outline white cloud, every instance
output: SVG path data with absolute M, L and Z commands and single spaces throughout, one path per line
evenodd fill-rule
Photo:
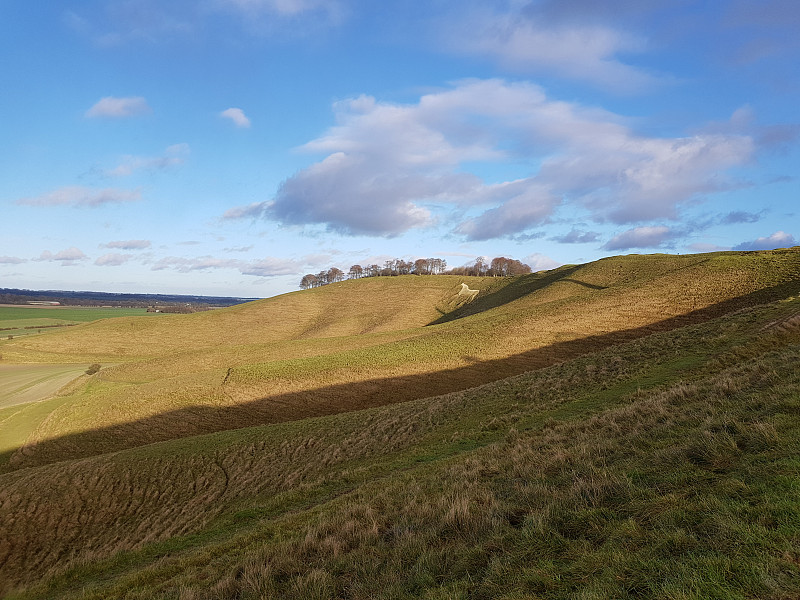
M 26 259 L 17 257 L 7 256 L 0 256 L 0 264 L 20 264 L 28 261 Z
M 141 192 L 137 190 L 124 190 L 112 188 L 94 189 L 81 186 L 66 186 L 39 196 L 19 199 L 16 204 L 32 206 L 56 206 L 89 207 L 93 208 L 109 204 L 116 204 L 137 201 L 141 199 Z
M 573 228 L 571 231 L 566 234 L 549 238 L 552 240 L 561 243 L 569 244 L 582 243 L 589 243 L 598 241 L 600 235 L 598 232 L 588 231 L 584 231 Z
M 783 231 L 777 231 L 769 236 L 758 238 L 755 240 L 744 242 L 734 247 L 733 250 L 742 251 L 769 250 L 777 248 L 792 247 L 800 244 L 796 238 L 792 235 Z
M 252 261 L 242 265 L 239 270 L 242 274 L 260 277 L 270 277 L 274 276 L 296 274 L 300 272 L 303 265 L 294 260 L 269 257 L 263 259 Z
M 146 101 L 143 97 L 113 97 L 109 96 L 101 99 L 85 113 L 86 117 L 93 118 L 101 117 L 104 118 L 124 118 L 138 116 L 151 112 L 150 108 Z
M 239 128 L 249 128 L 251 124 L 250 120 L 245 115 L 242 109 L 238 108 L 228 108 L 220 113 L 221 117 L 229 119 Z
M 165 257 L 159 260 L 152 266 L 151 270 L 158 270 L 173 269 L 179 272 L 184 273 L 214 269 L 235 268 L 239 266 L 240 261 L 229 259 L 221 259 L 208 256 L 194 258 L 172 257 Z
M 561 200 L 546 187 L 541 187 L 525 180 L 501 185 L 519 188 L 519 193 L 513 196 L 498 207 L 487 210 L 480 216 L 462 223 L 456 228 L 457 232 L 466 236 L 470 240 L 486 240 L 521 232 L 532 226 L 544 224 Z
M 619 59 L 619 55 L 644 50 L 644 41 L 638 37 L 601 24 L 581 22 L 577 20 L 549 20 L 531 10 L 529 5 L 497 12 L 485 4 L 476 9 L 463 11 L 463 16 L 453 17 L 442 24 L 443 38 L 450 50 L 459 53 L 492 58 L 507 67 L 525 72 L 550 72 L 562 77 L 584 81 L 618 92 L 630 92 L 654 86 L 656 78 L 640 69 L 624 63 Z
M 234 207 L 225 211 L 222 216 L 223 219 L 227 219 L 236 220 L 234 219 L 258 218 L 264 216 L 269 203 L 263 202 L 257 202 L 244 206 Z
M 634 248 L 655 248 L 660 246 L 674 237 L 675 233 L 668 227 L 664 226 L 644 226 L 630 229 L 614 237 L 602 247 L 608 250 L 622 250 Z
M 89 257 L 76 247 L 71 247 L 54 254 L 48 250 L 43 251 L 39 257 L 33 260 L 48 262 L 60 262 L 62 266 L 73 266 L 79 262 L 86 261 Z
M 271 257 L 255 260 L 247 261 L 236 259 L 227 259 L 208 256 L 190 258 L 170 256 L 162 258 L 153 264 L 151 270 L 162 270 L 171 269 L 181 273 L 222 269 L 229 269 L 238 270 L 241 274 L 262 277 L 267 277 L 301 273 L 303 264 L 295 260 Z
M 555 260 L 550 257 L 540 253 L 534 253 L 525 257 L 522 262 L 530 266 L 533 272 L 552 269 L 563 264 Z
M 288 224 L 322 224 L 339 233 L 389 236 L 434 223 L 443 205 L 471 211 L 455 231 L 473 240 L 512 235 L 546 222 L 559 206 L 571 202 L 589 210 L 594 220 L 630 223 L 676 218 L 683 203 L 732 186 L 725 178 L 725 170 L 748 163 L 756 150 L 754 140 L 747 135 L 715 133 L 673 138 L 648 137 L 637 134 L 621 116 L 603 110 L 549 99 L 537 85 L 496 80 L 467 80 L 456 83 L 449 89 L 424 95 L 414 104 L 394 104 L 363 96 L 334 104 L 336 124 L 321 136 L 301 148 L 325 157 L 284 181 L 273 199 L 227 210 L 224 219 L 267 217 Z M 469 171 L 469 163 L 513 162 L 529 165 L 526 176 L 512 181 L 486 182 Z M 482 213 L 474 213 L 478 206 L 486 207 Z
M 108 253 L 96 259 L 94 264 L 98 266 L 120 266 L 124 264 L 130 260 L 131 256 L 115 253 Z
M 188 144 L 183 143 L 172 145 L 167 147 L 163 155 L 155 157 L 147 157 L 128 155 L 124 156 L 119 165 L 114 168 L 107 171 L 108 175 L 117 177 L 122 176 L 128 176 L 139 170 L 159 171 L 184 164 L 186 157 L 189 153 L 190 149 Z
M 151 242 L 148 240 L 121 240 L 117 241 L 112 241 L 105 244 L 102 246 L 111 249 L 134 250 L 146 249 L 151 247 Z

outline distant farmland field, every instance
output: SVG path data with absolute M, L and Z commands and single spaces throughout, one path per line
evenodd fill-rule
M 161 313 L 149 313 L 143 308 L 117 308 L 42 306 L 0 306 L 0 338 L 6 338 L 12 336 L 28 335 L 68 326 L 107 318 L 135 316 L 160 316 Z
M 2 385 L 0 389 L 0 409 L 8 407 L 37 401 L 52 395 L 69 382 L 83 373 L 88 368 L 84 365 L 0 365 L 0 381 Z

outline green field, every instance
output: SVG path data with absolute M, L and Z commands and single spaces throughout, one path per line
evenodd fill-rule
M 518 599 L 788 599 L 800 596 L 800 248 L 772 252 L 626 256 L 514 278 L 400 277 L 350 281 L 207 313 L 148 319 L 104 320 L 54 333 L 0 342 L 0 352 L 17 362 L 99 362 L 107 366 L 44 402 L 0 410 L 0 439 L 8 439 L 0 471 L 0 592 L 11 598 L 242 600 L 267 598 Z M 481 294 L 469 305 L 454 299 L 462 280 Z
M 0 338 L 43 333 L 59 328 L 102 319 L 119 317 L 160 315 L 160 313 L 149 313 L 143 308 L 111 308 L 77 307 L 14 306 L 0 306 Z

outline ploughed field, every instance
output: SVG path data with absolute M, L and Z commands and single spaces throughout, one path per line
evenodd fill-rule
M 375 598 L 568 598 L 788 598 L 800 593 L 800 368 L 800 248 L 770 252 L 616 257 L 515 278 L 407 276 L 349 281 L 208 313 L 108 320 L 1 343 L 3 363 L 111 363 L 92 376 L 84 375 L 50 401 L 5 454 L 0 481 L 0 582 L 22 598 Z M 456 296 L 462 282 L 481 293 L 466 305 Z M 11 431 L 0 414 L 0 439 Z

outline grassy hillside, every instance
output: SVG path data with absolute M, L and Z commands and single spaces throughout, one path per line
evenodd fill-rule
M 5 342 L 0 349 L 7 360 L 119 362 L 82 381 L 46 418 L 32 424 L 20 449 L 0 459 L 0 469 L 22 468 L 183 437 L 263 423 L 275 423 L 411 400 L 468 388 L 552 364 L 646 335 L 698 322 L 800 291 L 800 250 L 676 256 L 658 255 L 616 257 L 516 278 L 467 278 L 443 276 L 379 278 L 350 281 L 212 312 L 189 315 L 166 315 L 156 319 L 113 319 L 33 338 Z M 474 302 L 462 305 L 456 294 L 462 280 L 481 292 Z
M 795 293 L 776 301 L 645 337 L 535 371 L 465 391 L 354 412 L 173 440 L 105 455 L 59 462 L 0 475 L 0 582 L 20 588 L 10 598 L 242 599 L 257 598 L 788 598 L 800 596 L 800 350 L 800 300 Z M 535 314 L 536 299 L 526 299 L 525 309 Z

